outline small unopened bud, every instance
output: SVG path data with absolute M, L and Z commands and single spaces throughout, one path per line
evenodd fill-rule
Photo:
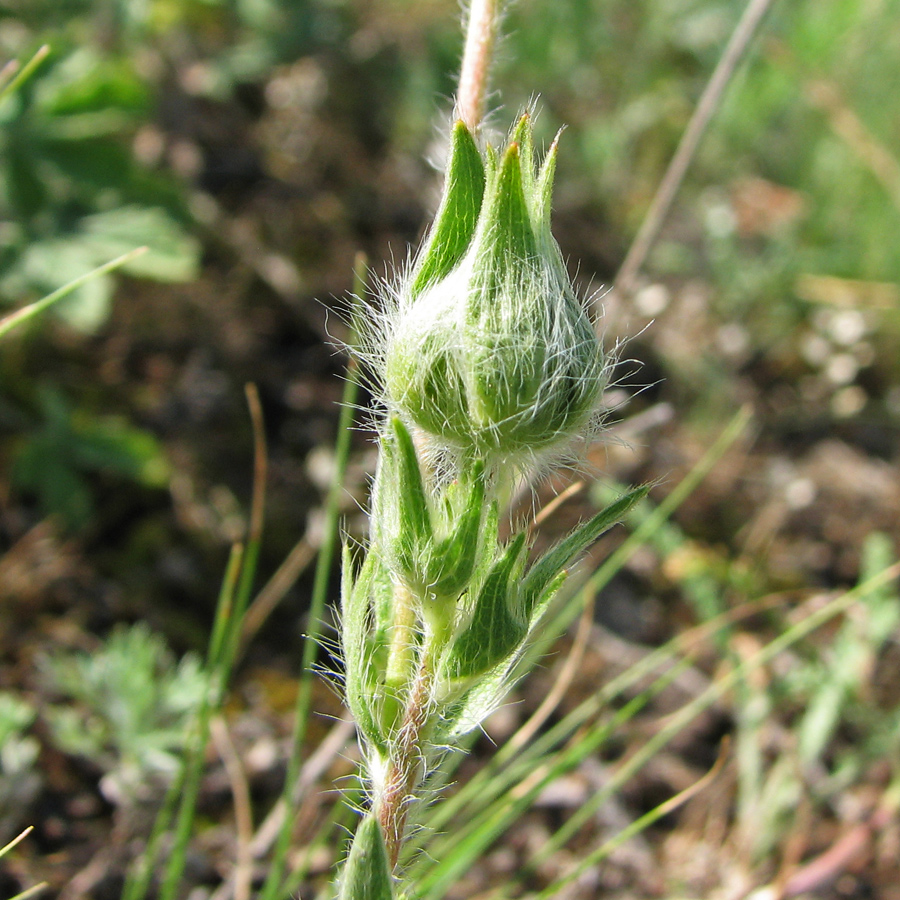
M 533 163 L 531 120 L 524 115 L 501 159 L 490 149 L 482 156 L 462 123 L 456 125 L 443 202 L 426 246 L 401 293 L 396 319 L 388 333 L 383 357 L 387 400 L 393 409 L 428 435 L 437 447 L 495 462 L 540 454 L 569 444 L 584 428 L 597 407 L 606 379 L 606 361 L 591 319 L 573 289 L 550 229 L 550 203 L 556 155 L 555 141 L 538 172 Z

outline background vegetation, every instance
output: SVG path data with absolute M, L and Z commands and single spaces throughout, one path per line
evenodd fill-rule
M 197 699 L 196 660 L 186 653 L 204 648 L 230 544 L 245 534 L 254 452 L 242 385 L 259 385 L 269 444 L 268 509 L 259 586 L 287 561 L 256 615 L 227 712 L 254 806 L 264 811 L 280 788 L 312 581 L 306 569 L 320 543 L 342 387 L 341 310 L 360 250 L 378 273 L 406 256 L 431 212 L 460 46 L 457 0 L 6 0 L 0 8 L 0 58 L 26 60 L 44 42 L 53 48 L 32 78 L 0 108 L 0 304 L 12 311 L 138 244 L 151 248 L 120 272 L 97 279 L 0 344 L 0 844 L 31 823 L 37 831 L 4 860 L 3 896 L 43 878 L 60 897 L 118 897 L 125 866 L 182 743 L 183 714 Z M 606 307 L 608 343 L 627 337 L 610 439 L 589 452 L 592 486 L 544 526 L 550 538 L 620 483 L 655 482 L 650 502 L 628 525 L 639 529 L 744 404 L 753 418 L 708 477 L 599 594 L 583 644 L 570 637 L 490 726 L 498 741 L 529 716 L 577 643 L 580 664 L 557 718 L 658 645 L 721 613 L 734 619 L 716 638 L 697 637 L 690 664 L 605 746 L 555 782 L 447 896 L 470 897 L 501 883 L 538 892 L 610 835 L 705 775 L 727 733 L 732 747 L 714 783 L 600 862 L 558 896 L 743 896 L 765 883 L 789 897 L 812 888 L 822 897 L 898 896 L 898 599 L 889 581 L 842 616 L 740 678 L 565 842 L 549 838 L 685 704 L 820 609 L 830 598 L 894 562 L 900 529 L 900 243 L 899 5 L 893 0 L 776 2 L 714 120 L 633 295 Z M 732 0 L 519 0 L 510 11 L 496 73 L 498 135 L 532 102 L 544 142 L 565 124 L 558 178 L 555 234 L 587 292 L 610 284 L 743 5 Z M 229 872 L 236 820 L 223 764 L 210 762 L 189 881 L 209 894 Z M 344 508 L 347 532 L 359 537 L 373 453 L 364 427 L 355 433 Z M 326 882 L 330 855 L 311 852 L 301 895 Z M 331 803 L 326 793 L 303 807 L 300 847 Z M 338 715 L 340 705 L 324 682 L 316 688 L 316 710 Z M 325 791 L 351 768 L 339 759 L 320 775 Z M 489 753 L 487 742 L 459 772 L 463 785 Z M 314 717 L 307 740 L 312 753 L 329 723 Z

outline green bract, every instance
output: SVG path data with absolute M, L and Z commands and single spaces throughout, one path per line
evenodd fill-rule
M 495 464 L 520 457 L 529 458 L 572 442 L 596 410 L 607 377 L 603 349 L 589 317 L 573 289 L 550 229 L 550 204 L 556 156 L 555 141 L 539 170 L 534 167 L 531 121 L 524 115 L 501 158 L 490 148 L 482 155 L 464 124 L 455 125 L 443 202 L 425 245 L 405 285 L 401 288 L 396 320 L 391 325 L 384 350 L 384 379 L 388 403 L 397 413 L 427 434 L 434 446 Z

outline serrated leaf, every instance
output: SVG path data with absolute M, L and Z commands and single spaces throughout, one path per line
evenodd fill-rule
M 357 829 L 342 875 L 338 900 L 394 900 L 393 880 L 384 840 L 379 823 L 373 815 L 367 815 Z
M 456 640 L 447 658 L 446 669 L 450 679 L 462 679 L 487 672 L 515 652 L 527 634 L 527 624 L 512 613 L 511 594 L 518 589 L 511 586 L 511 581 L 518 568 L 525 545 L 526 535 L 521 532 L 511 541 L 504 554 L 495 564 L 478 593 L 471 624 Z
M 553 580 L 579 555 L 602 534 L 622 519 L 632 507 L 648 493 L 650 486 L 642 486 L 622 496 L 555 545 L 534 564 L 525 578 L 521 595 L 523 616 L 530 622 L 536 606 Z

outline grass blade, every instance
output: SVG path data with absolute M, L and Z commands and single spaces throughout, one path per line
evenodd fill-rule
M 355 401 L 358 393 L 359 371 L 354 358 L 348 366 L 335 447 L 335 478 L 326 502 L 324 535 L 318 558 L 309 615 L 309 627 L 304 643 L 300 681 L 296 704 L 291 756 L 289 760 L 282 798 L 289 812 L 285 815 L 265 883 L 260 893 L 260 900 L 274 900 L 285 895 L 284 876 L 293 823 L 291 796 L 294 782 L 299 773 L 306 728 L 311 709 L 314 668 L 317 659 L 328 586 L 338 535 L 340 504 L 349 453 Z M 360 256 L 355 267 L 354 297 L 362 298 L 365 292 L 365 260 Z
M 41 299 L 19 310 L 0 319 L 0 339 L 15 327 L 34 317 L 87 283 L 127 264 L 147 251 L 147 247 L 139 247 L 77 278 Z

